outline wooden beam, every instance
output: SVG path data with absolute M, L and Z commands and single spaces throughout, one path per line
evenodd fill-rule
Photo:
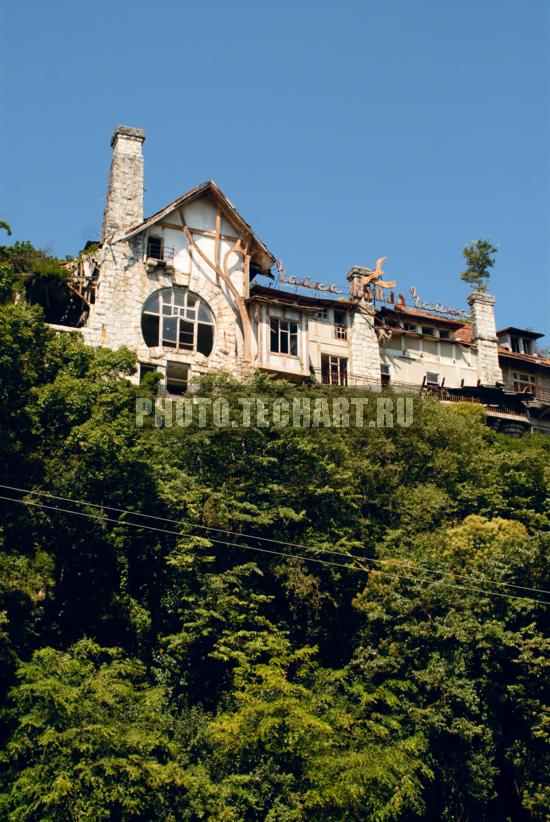
M 253 366 L 252 351 L 252 329 L 248 313 L 245 302 L 239 294 L 227 273 L 220 266 L 215 264 L 202 250 L 195 240 L 189 228 L 186 223 L 182 207 L 179 207 L 178 213 L 190 245 L 214 272 L 225 282 L 233 297 L 242 323 L 244 342 L 244 358 Z M 228 254 L 234 249 L 230 249 L 226 254 L 224 260 L 224 266 L 225 266 Z

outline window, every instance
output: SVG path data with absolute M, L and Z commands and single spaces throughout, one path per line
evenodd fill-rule
M 521 353 L 520 346 L 520 341 L 518 337 L 511 336 L 511 346 L 512 352 L 517 353 Z
M 270 319 L 270 337 L 271 343 L 270 350 L 275 353 L 288 354 L 294 356 L 298 356 L 298 323 L 277 318 Z
M 187 364 L 169 361 L 166 364 L 166 387 L 169 394 L 176 395 L 181 395 L 187 392 L 189 367 Z
M 427 327 L 423 326 L 421 330 L 423 335 L 432 336 L 434 336 L 434 328 L 432 327 Z
M 149 236 L 147 240 L 147 258 L 151 258 L 156 260 L 165 262 L 173 260 L 175 253 L 175 248 L 166 246 L 162 237 L 153 236 Z
M 417 332 L 417 328 L 416 324 L 405 322 L 403 325 L 405 331 L 413 332 L 415 333 Z
M 183 287 L 174 287 L 156 291 L 145 302 L 142 314 L 142 331 L 145 342 L 149 347 L 161 346 L 182 351 L 199 352 L 206 356 L 210 354 L 213 346 L 214 324 L 212 313 L 206 304 L 200 298 Z
M 347 339 L 347 323 L 346 312 L 339 310 L 334 310 L 334 315 L 335 335 L 337 339 Z
M 429 387 L 439 387 L 439 374 L 435 372 L 426 372 L 426 385 Z
M 513 380 L 513 387 L 516 392 L 531 392 L 536 386 L 536 377 L 532 374 L 521 372 L 512 372 Z
M 533 342 L 532 340 L 527 338 L 523 338 L 522 343 L 523 341 L 523 350 L 524 354 L 528 355 L 532 355 L 533 353 Z
M 328 310 L 329 309 L 325 308 L 316 313 L 316 318 L 320 320 L 324 320 L 324 321 L 328 320 Z
M 150 373 L 155 373 L 157 370 L 156 366 L 150 364 L 144 363 L 139 363 L 139 381 L 141 386 L 145 376 Z
M 382 387 L 390 386 L 391 376 L 390 369 L 390 365 L 382 363 L 381 366 L 381 381 Z
M 323 384 L 336 385 L 347 385 L 347 358 L 340 357 L 326 354 L 321 354 L 321 375 Z
M 451 331 L 443 329 L 440 329 L 439 334 L 440 339 L 448 340 L 452 339 Z
M 439 345 L 440 356 L 448 358 L 454 358 L 454 348 L 452 343 L 441 341 Z
M 147 257 L 159 260 L 163 260 L 163 240 L 161 237 L 149 236 L 147 244 Z

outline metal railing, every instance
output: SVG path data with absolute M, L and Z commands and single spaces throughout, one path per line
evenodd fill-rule
M 157 244 L 153 244 L 149 242 L 147 248 L 147 257 L 160 261 L 172 261 L 175 256 L 175 247 L 163 246 L 159 247 Z

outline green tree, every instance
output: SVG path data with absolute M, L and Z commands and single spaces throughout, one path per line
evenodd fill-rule
M 479 239 L 465 246 L 462 252 L 467 264 L 466 268 L 461 274 L 461 279 L 478 290 L 486 290 L 488 280 L 490 276 L 490 270 L 493 266 L 495 261 L 494 255 L 499 249 L 486 239 Z
M 178 765 L 176 749 L 169 732 L 170 722 L 161 690 L 147 686 L 142 662 L 126 658 L 118 649 L 100 647 L 88 640 L 82 640 L 65 653 L 46 647 L 34 654 L 32 660 L 20 666 L 12 696 L 18 722 L 6 748 L 9 775 L 3 801 L 3 818 L 10 820 L 81 820 L 178 819 L 178 805 L 173 796 L 186 788 L 184 770 Z

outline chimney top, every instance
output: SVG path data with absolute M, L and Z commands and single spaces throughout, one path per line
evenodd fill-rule
M 142 144 L 145 139 L 145 131 L 141 129 L 121 125 L 117 125 L 114 131 L 111 141 L 111 147 L 114 147 L 119 136 L 123 136 L 129 138 L 140 141 Z

